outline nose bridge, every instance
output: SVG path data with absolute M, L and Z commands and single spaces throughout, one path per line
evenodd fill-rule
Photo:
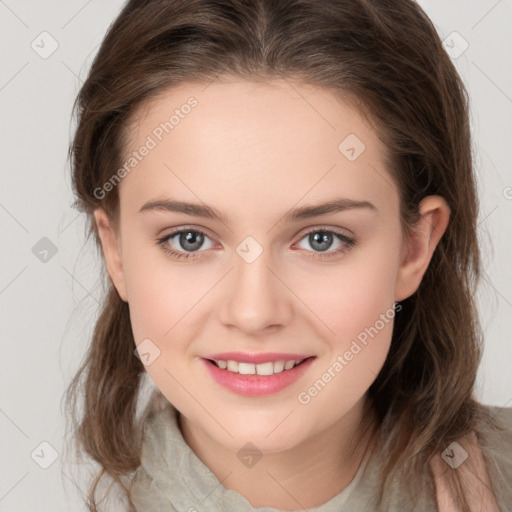
M 223 323 L 236 326 L 241 330 L 255 332 L 273 326 L 283 325 L 288 321 L 291 310 L 291 306 L 286 288 L 275 274 L 271 248 L 264 248 L 255 240 L 250 237 L 240 244 L 234 257 L 234 268 L 228 285 L 229 289 L 223 297 L 222 312 L 222 318 Z

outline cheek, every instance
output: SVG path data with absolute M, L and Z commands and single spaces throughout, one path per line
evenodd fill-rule
M 167 261 L 164 255 L 159 255 L 159 249 L 149 245 L 145 247 L 134 242 L 126 241 L 123 260 L 128 298 L 130 307 L 130 315 L 135 341 L 139 343 L 146 338 L 157 340 L 159 347 L 176 332 L 188 319 L 188 313 L 198 298 L 197 283 L 192 282 L 187 278 L 192 277 L 190 272 L 183 271 L 179 265 Z
M 295 289 L 304 302 L 329 329 L 325 331 L 335 338 L 337 343 L 343 345 L 346 341 L 355 337 L 364 329 L 373 325 L 384 314 L 394 307 L 394 289 L 398 266 L 398 249 L 392 244 L 387 244 L 383 241 L 349 256 L 337 266 L 333 266 L 312 277 L 308 276 L 298 280 Z
M 349 271 L 339 273 L 339 286 L 327 286 L 328 293 L 318 294 L 309 298 L 317 307 L 314 312 L 334 331 L 323 337 L 323 347 L 327 356 L 320 361 L 311 377 L 297 395 L 297 401 L 307 414 L 321 419 L 322 426 L 326 426 L 345 414 L 363 397 L 379 373 L 387 357 L 391 341 L 395 316 L 400 313 L 394 306 L 394 280 L 396 273 L 396 261 L 392 256 L 384 257 L 374 259 L 371 265 L 351 266 Z
M 193 282 L 194 273 L 169 262 L 163 256 L 155 255 L 155 251 L 142 248 L 133 248 L 127 258 L 127 285 L 130 313 L 130 321 L 136 345 L 143 343 L 142 347 L 148 347 L 151 354 L 151 362 L 145 368 L 148 375 L 168 400 L 186 410 L 187 402 L 190 398 L 186 390 L 195 387 L 189 382 L 188 367 L 185 363 L 191 341 L 199 335 L 201 322 L 197 320 L 201 305 L 196 303 L 206 292 L 211 285 Z
M 310 281 L 304 282 L 299 292 L 311 304 L 315 314 L 328 329 L 322 327 L 323 348 L 327 356 L 317 368 L 309 381 L 298 396 L 298 401 L 310 412 L 316 411 L 324 415 L 326 423 L 346 411 L 361 398 L 376 378 L 387 357 L 391 340 L 395 315 L 399 314 L 394 307 L 394 287 L 399 261 L 399 235 L 396 234 L 396 244 L 392 244 L 393 236 L 381 238 L 349 260 L 322 276 L 316 276 L 313 288 Z

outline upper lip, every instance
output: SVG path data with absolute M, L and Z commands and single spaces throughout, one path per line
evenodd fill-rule
M 298 362 L 313 356 L 309 355 L 288 353 L 262 353 L 254 354 L 239 352 L 228 352 L 224 353 L 219 353 L 206 356 L 203 358 L 218 361 L 226 361 L 230 360 L 245 363 L 249 363 L 258 364 L 267 362 L 286 361 L 294 360 Z

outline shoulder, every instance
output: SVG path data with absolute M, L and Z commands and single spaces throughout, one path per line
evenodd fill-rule
M 486 406 L 482 406 L 480 413 L 476 423 L 476 432 L 480 446 L 488 459 L 494 459 L 507 461 L 512 466 L 512 407 Z
M 476 431 L 480 445 L 483 450 L 496 450 L 508 456 L 511 462 L 510 456 L 512 455 L 512 407 L 505 407 L 486 405 L 482 405 L 476 423 Z
M 512 407 L 505 407 L 486 405 L 482 405 L 473 436 L 474 443 L 482 455 L 481 459 L 487 471 L 489 483 L 500 506 L 500 510 L 512 510 Z
M 512 408 L 492 406 L 480 404 L 474 424 L 475 428 L 461 438 L 447 446 L 443 452 L 435 455 L 431 461 L 431 468 L 435 481 L 438 506 L 440 511 L 457 509 L 450 490 L 456 487 L 455 472 L 461 477 L 471 498 L 470 502 L 476 503 L 486 511 L 510 510 L 512 506 L 512 489 L 510 485 L 512 481 Z
M 488 405 L 483 407 L 488 410 L 493 419 L 503 427 L 506 431 L 512 431 L 512 407 L 508 407 L 492 406 Z

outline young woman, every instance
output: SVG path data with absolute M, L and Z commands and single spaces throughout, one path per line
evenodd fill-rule
M 76 101 L 78 124 L 70 152 L 77 205 L 88 216 L 90 230 L 104 257 L 108 288 L 87 356 L 67 393 L 80 448 L 102 467 L 90 489 L 89 509 L 99 510 L 98 484 L 106 478 L 122 486 L 126 511 L 227 511 L 276 510 L 357 511 L 512 510 L 512 409 L 483 406 L 473 395 L 482 339 L 474 297 L 480 269 L 476 222 L 477 204 L 465 88 L 429 19 L 412 0 L 221 0 L 129 0 L 108 32 Z M 154 389 L 148 401 L 142 395 L 147 376 Z

